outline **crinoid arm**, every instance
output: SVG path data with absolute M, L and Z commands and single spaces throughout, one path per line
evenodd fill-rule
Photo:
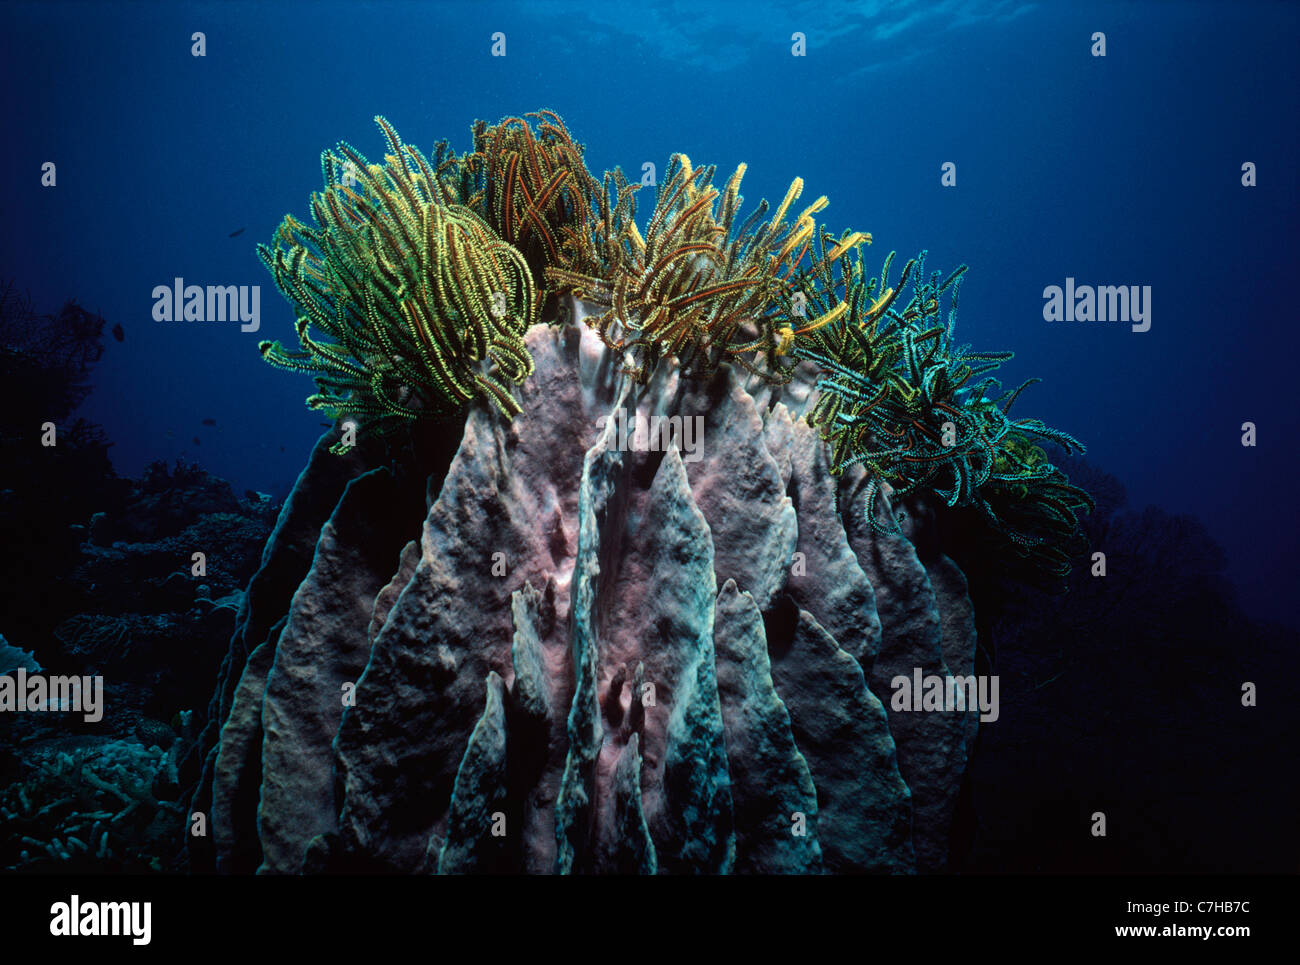
M 900 496 L 925 492 L 949 508 L 974 507 L 1008 551 L 1054 577 L 1066 573 L 1079 541 L 1079 513 L 1091 511 L 1091 498 L 1054 466 L 1034 440 L 1058 445 L 1067 453 L 1085 450 L 1077 438 L 1034 419 L 1012 419 L 1007 413 L 1034 378 L 1005 393 L 990 373 L 1014 356 L 1009 352 L 974 352 L 953 342 L 956 306 L 965 265 L 941 278 L 939 271 L 925 276 L 925 252 L 908 262 L 896 286 L 887 284 L 892 253 L 878 277 L 866 282 L 860 259 L 835 279 L 822 270 L 799 277 L 801 285 L 814 293 L 816 310 L 828 314 L 836 296 L 849 307 L 837 316 L 791 329 L 788 353 L 821 368 L 817 400 L 808 417 L 829 444 L 833 474 L 859 462 Z M 876 507 L 877 487 L 873 477 L 866 502 L 869 523 L 876 532 L 898 536 L 897 528 L 881 522 Z M 944 319 L 944 298 L 952 303 Z
M 338 417 L 355 416 L 362 427 L 382 434 L 407 421 L 450 414 L 480 397 L 510 417 L 519 410 L 509 388 L 532 373 L 532 361 L 522 339 L 538 312 L 538 298 L 530 268 L 519 251 L 501 239 L 476 211 L 458 202 L 473 178 L 458 173 L 445 148 L 440 148 L 433 164 L 415 147 L 403 144 L 388 121 L 376 118 L 390 148 L 383 165 L 373 164 L 346 143 L 322 156 L 325 188 L 311 197 L 314 229 L 287 215 L 271 245 L 259 245 L 259 253 L 276 284 L 295 309 L 301 353 L 288 351 L 278 342 L 261 342 L 262 357 L 275 366 L 314 375 L 320 391 L 308 398 L 308 405 Z
M 313 376 L 318 386 L 307 405 L 381 433 L 426 418 L 446 417 L 478 401 L 510 418 L 520 410 L 512 388 L 534 372 L 524 333 L 541 316 L 566 325 L 562 295 L 597 307 L 585 320 L 638 384 L 647 385 L 661 365 L 674 365 L 685 379 L 707 380 L 727 365 L 771 386 L 791 382 L 798 367 L 816 385 L 805 416 L 826 442 L 832 474 L 859 463 L 869 472 L 866 509 L 875 532 L 897 536 L 896 520 L 876 511 L 880 492 L 925 498 L 944 510 L 972 510 L 1011 555 L 1058 576 L 1070 558 L 1092 501 L 1050 461 L 1043 446 L 1083 452 L 1079 440 L 1038 420 L 1009 414 L 1033 378 L 1007 392 L 994 375 L 1013 353 L 976 351 L 954 339 L 964 264 L 946 273 L 927 269 L 925 250 L 895 271 L 892 251 L 876 275 L 866 267 L 871 234 L 851 229 L 835 234 L 816 222 L 829 201 L 823 195 L 800 207 L 805 183 L 796 177 L 775 207 L 763 201 L 744 214 L 743 163 L 722 183 L 715 168 L 674 153 L 642 227 L 636 216 L 637 190 L 619 168 L 594 178 L 561 117 L 546 110 L 472 125 L 473 149 L 462 156 L 440 141 L 429 159 L 376 117 L 388 147 L 382 163 L 372 163 L 347 143 L 322 155 L 323 189 L 311 196 L 312 226 L 287 216 L 260 256 L 295 312 L 299 351 L 270 340 L 259 345 L 268 364 Z

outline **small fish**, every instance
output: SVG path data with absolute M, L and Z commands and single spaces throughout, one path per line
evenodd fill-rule
M 217 422 L 214 418 L 209 417 L 202 419 L 202 425 L 211 427 L 215 427 L 217 424 Z
M 280 446 L 278 451 L 282 452 L 282 453 L 286 451 L 285 446 Z
M 120 342 L 124 341 L 124 331 L 120 323 L 116 323 L 111 330 L 113 337 Z
M 238 236 L 242 234 L 246 229 L 242 227 L 234 231 L 229 234 L 228 237 L 233 238 Z
M 329 428 L 333 427 L 333 423 L 326 422 L 322 422 L 319 424 L 323 427 Z
M 201 445 L 200 439 L 196 435 L 192 440 L 193 444 L 197 446 Z

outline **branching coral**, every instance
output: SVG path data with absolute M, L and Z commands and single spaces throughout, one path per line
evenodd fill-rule
M 158 854 L 169 854 L 185 822 L 181 804 L 157 798 L 155 789 L 164 786 L 177 790 L 176 753 L 127 741 L 107 741 L 63 751 L 41 751 L 31 755 L 26 778 L 0 789 L 0 864 L 10 871 L 101 871 L 136 872 L 163 870 Z
M 520 382 L 533 371 L 522 337 L 537 315 L 537 297 L 529 268 L 518 250 L 505 242 L 470 208 L 447 201 L 447 190 L 436 171 L 416 147 L 404 145 L 384 118 L 376 118 L 391 148 L 384 165 L 372 164 L 347 144 L 322 156 L 325 191 L 312 194 L 313 230 L 287 215 L 271 246 L 261 245 L 258 252 L 298 314 L 297 333 L 304 352 L 289 352 L 279 342 L 262 342 L 259 346 L 266 361 L 289 370 L 313 373 L 320 391 L 306 401 L 334 418 L 354 416 L 381 432 L 404 420 L 455 413 L 468 400 L 482 395 L 509 416 L 519 411 L 508 384 Z M 329 342 L 311 335 L 313 326 L 335 339 Z

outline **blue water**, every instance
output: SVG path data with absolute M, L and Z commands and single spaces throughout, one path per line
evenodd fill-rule
M 320 430 L 320 417 L 303 406 L 311 381 L 273 370 L 258 358 L 260 338 L 293 340 L 292 317 L 254 253 L 288 211 L 306 220 L 323 150 L 343 138 L 373 158 L 383 154 L 375 113 L 427 151 L 441 137 L 467 150 L 471 123 L 548 107 L 561 113 L 596 173 L 619 164 L 635 178 L 648 160 L 662 173 L 675 150 L 727 173 L 746 161 L 745 198 L 778 201 L 795 175 L 806 180 L 805 200 L 829 194 L 824 224 L 873 232 L 875 258 L 927 248 L 933 269 L 968 263 L 958 333 L 980 348 L 1016 350 L 1005 381 L 1042 376 L 1017 407 L 1088 442 L 1090 458 L 1125 484 L 1131 504 L 1199 515 L 1228 550 L 1232 576 L 1250 613 L 1300 625 L 1291 605 L 1297 538 L 1294 485 L 1300 429 L 1292 377 L 1298 352 L 1292 281 L 1296 268 L 1299 7 L 1280 3 L 673 3 L 75 4 L 5 4 L 0 58 L 7 149 L 0 153 L 0 274 L 30 290 L 38 311 L 54 311 L 70 295 L 124 328 L 124 342 L 109 341 L 83 414 L 107 427 L 118 472 L 137 475 L 151 460 L 189 457 L 242 488 L 285 493 Z M 262 285 L 261 331 L 247 334 L 231 323 L 154 322 L 152 290 L 180 275 L 190 284 Z M 1044 322 L 1042 289 L 1070 277 L 1080 284 L 1152 286 L 1152 328 L 1136 334 L 1123 324 Z M 1258 447 L 1240 445 L 1242 422 L 1258 424 Z M 39 186 L 43 162 L 57 163 L 57 187 Z M 957 187 L 940 186 L 940 164 L 957 164 Z M 1090 56 L 1092 32 L 1106 32 L 1107 57 Z M 489 56 L 494 31 L 506 33 L 506 58 Z M 193 31 L 206 32 L 206 57 L 190 56 Z M 1240 185 L 1244 161 L 1257 165 L 1258 187 Z M 807 57 L 790 56 L 794 31 L 807 35 Z

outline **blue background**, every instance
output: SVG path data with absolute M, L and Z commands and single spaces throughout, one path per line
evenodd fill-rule
M 31 291 L 37 311 L 55 311 L 70 295 L 125 329 L 125 342 L 109 341 L 83 414 L 107 427 L 119 473 L 137 475 L 149 461 L 187 456 L 243 488 L 285 494 L 320 431 L 320 417 L 303 406 L 311 380 L 274 371 L 258 359 L 258 339 L 292 339 L 292 315 L 254 254 L 288 211 L 308 219 L 307 196 L 320 186 L 319 153 L 343 138 L 372 158 L 384 153 L 373 115 L 386 114 L 406 140 L 428 151 L 440 137 L 468 150 L 470 123 L 548 107 L 562 114 L 596 174 L 618 164 L 635 180 L 647 160 L 663 173 L 674 150 L 719 167 L 719 180 L 746 161 L 745 197 L 778 201 L 795 175 L 806 180 L 804 201 L 829 194 L 823 224 L 873 232 L 875 260 L 929 248 L 932 269 L 969 263 L 957 333 L 980 348 L 1015 350 L 1003 381 L 1042 376 L 1016 407 L 1085 440 L 1091 460 L 1124 481 L 1131 503 L 1199 515 L 1229 551 L 1232 576 L 1250 613 L 1300 626 L 1293 608 L 1297 416 L 1292 383 L 1297 345 L 1292 283 L 1297 267 L 1297 6 L 1278 3 L 676 3 L 74 4 L 6 4 L 0 63 L 8 134 L 0 160 L 0 275 Z M 1152 330 L 1136 335 L 1126 325 L 1045 323 L 1042 290 L 1071 276 L 1080 284 L 1151 285 Z M 151 291 L 178 276 L 191 284 L 262 285 L 262 330 L 243 334 L 235 323 L 154 323 Z M 1258 423 L 1259 447 L 1242 448 L 1240 425 Z M 57 163 L 57 188 L 39 186 L 44 161 Z M 191 57 L 191 32 L 206 32 L 207 57 Z M 1090 56 L 1092 32 L 1107 33 L 1107 57 Z M 1240 185 L 1242 162 L 1258 165 L 1258 187 Z M 940 186 L 940 164 L 957 164 L 957 187 Z M 807 34 L 807 57 L 790 56 L 792 32 Z M 494 31 L 507 34 L 507 57 L 489 56 Z

